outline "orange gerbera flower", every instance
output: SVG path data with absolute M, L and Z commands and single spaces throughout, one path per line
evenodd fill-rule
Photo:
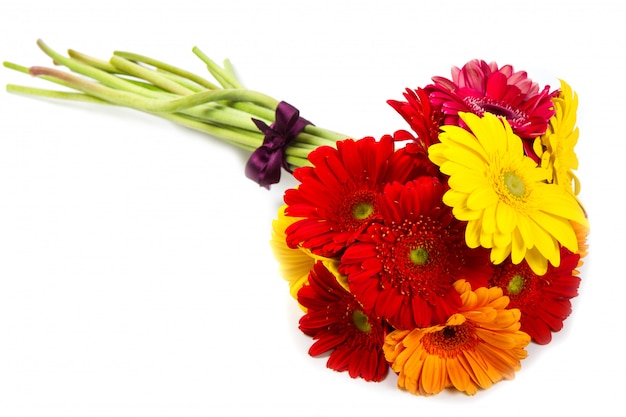
M 525 348 L 530 341 L 529 335 L 519 330 L 520 310 L 506 308 L 509 301 L 500 288 L 494 287 L 490 288 L 482 287 L 472 291 L 470 286 L 465 280 L 459 280 L 453 285 L 461 296 L 463 303 L 460 312 L 451 316 L 445 324 L 426 328 L 418 328 L 411 330 L 395 330 L 387 336 L 383 348 L 386 358 L 391 364 L 392 370 L 398 373 L 398 386 L 414 394 L 421 395 L 437 394 L 446 388 L 453 388 L 471 395 L 476 394 L 479 388 L 489 388 L 493 383 L 506 379 L 512 379 L 515 372 L 521 368 L 520 360 L 528 356 Z
M 584 226 L 574 222 L 571 222 L 578 241 L 578 246 L 580 258 L 577 268 L 580 268 L 583 264 L 583 259 L 587 256 L 588 252 L 588 244 L 587 240 L 589 233 L 589 226 Z M 579 269 L 574 270 L 574 275 L 579 275 Z

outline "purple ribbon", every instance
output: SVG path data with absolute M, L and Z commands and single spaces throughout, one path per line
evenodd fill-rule
M 299 117 L 299 112 L 296 108 L 281 100 L 276 109 L 276 114 L 274 123 L 269 126 L 265 123 L 257 119 L 251 119 L 260 131 L 265 135 L 263 144 L 253 152 L 247 162 L 245 169 L 246 176 L 256 182 L 260 185 L 268 189 L 270 185 L 279 182 L 281 173 L 281 167 L 290 172 L 291 172 L 285 158 L 285 149 L 306 126 L 311 123 L 303 118 Z

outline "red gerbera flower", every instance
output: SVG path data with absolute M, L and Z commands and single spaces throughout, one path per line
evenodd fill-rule
M 422 146 L 426 150 L 431 144 L 439 142 L 438 137 L 441 125 L 443 121 L 443 113 L 435 109 L 431 106 L 427 92 L 420 87 L 415 90 L 406 89 L 404 95 L 406 102 L 394 100 L 388 100 L 387 103 L 393 107 L 408 123 L 413 130 L 417 135 L 417 143 Z
M 548 266 L 548 271 L 540 277 L 534 273 L 525 261 L 519 264 L 505 263 L 495 266 L 494 273 L 489 285 L 501 287 L 510 300 L 509 308 L 518 308 L 522 313 L 520 321 L 521 325 L 521 330 L 529 334 L 537 344 L 548 344 L 552 338 L 552 332 L 556 332 L 562 329 L 564 320 L 572 313 L 571 298 L 577 296 L 580 282 L 580 278 L 575 275 L 575 269 L 579 263 L 580 255 L 561 248 L 561 262 L 559 267 Z
M 378 217 L 376 197 L 386 184 L 392 181 L 405 181 L 415 173 L 415 159 L 403 149 L 395 150 L 393 137 L 386 135 L 379 141 L 369 137 L 357 141 L 350 139 L 337 142 L 337 149 L 330 147 L 320 147 L 310 153 L 309 159 L 313 166 L 299 168 L 294 171 L 295 178 L 301 182 L 298 188 L 287 190 L 284 197 L 287 207 L 285 211 L 286 215 L 303 218 L 286 229 L 287 243 L 291 248 L 301 245 L 318 255 L 329 257 L 337 256 L 374 218 Z
M 529 79 L 524 71 L 515 72 L 512 66 L 508 65 L 499 68 L 495 62 L 489 64 L 482 60 L 472 60 L 461 68 L 453 67 L 451 80 L 441 77 L 433 77 L 434 83 L 426 87 L 432 106 L 445 114 L 444 123 L 464 127 L 458 116 L 458 112 L 470 112 L 481 116 L 486 112 L 492 113 L 507 120 L 515 133 L 523 139 L 532 139 L 545 133 L 550 119 L 555 113 L 552 98 L 558 94 L 558 90 L 550 93 L 548 85 L 540 92 L 538 84 Z M 524 141 L 528 155 L 536 158 L 532 149 L 532 141 Z
M 319 261 L 311 272 L 308 285 L 301 288 L 298 294 L 298 302 L 307 309 L 307 314 L 300 319 L 300 330 L 317 340 L 310 348 L 309 355 L 315 356 L 331 351 L 327 364 L 328 368 L 341 372 L 347 371 L 352 378 L 360 377 L 369 381 L 381 381 L 389 371 L 382 348 L 386 334 L 382 321 L 366 312 L 351 293 L 339 284 L 336 277 Z
M 387 186 L 379 199 L 379 208 L 382 220 L 373 224 L 345 252 L 341 259 L 340 272 L 346 273 L 351 291 L 364 306 L 385 319 L 396 329 L 410 329 L 444 323 L 449 316 L 457 312 L 461 302 L 458 292 L 452 287 L 455 281 L 464 277 L 474 287 L 485 286 L 490 276 L 490 264 L 487 251 L 469 249 L 465 243 L 464 232 L 466 225 L 453 218 L 450 208 L 442 204 L 442 196 L 446 188 L 437 178 L 424 176 L 406 184 L 393 183 Z

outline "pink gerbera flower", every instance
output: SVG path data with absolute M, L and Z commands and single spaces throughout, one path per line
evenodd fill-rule
M 464 126 L 458 115 L 459 112 L 471 112 L 481 117 L 487 111 L 507 120 L 516 134 L 524 139 L 532 139 L 545 133 L 550 119 L 555 113 L 552 99 L 558 95 L 558 90 L 551 93 L 547 85 L 540 91 L 538 84 L 529 79 L 525 71 L 515 72 L 511 64 L 499 68 L 495 62 L 489 63 L 482 60 L 472 60 L 460 68 L 452 67 L 452 80 L 441 77 L 433 77 L 434 84 L 429 85 L 424 89 L 429 92 L 430 101 L 435 109 L 440 109 L 445 115 L 444 124 Z M 535 155 L 532 151 L 532 141 L 526 141 L 528 156 Z
M 466 279 L 474 287 L 485 286 L 490 276 L 488 252 L 481 249 L 475 250 L 469 249 L 465 243 L 465 224 L 453 218 L 450 208 L 442 204 L 442 196 L 445 190 L 444 185 L 435 177 L 422 177 L 406 184 L 393 183 L 387 186 L 379 198 L 379 209 L 382 219 L 374 223 L 345 251 L 338 270 L 347 276 L 350 289 L 364 306 L 385 319 L 395 328 L 408 329 L 444 323 L 447 317 L 457 312 L 461 302 L 458 292 L 452 286 L 457 279 Z

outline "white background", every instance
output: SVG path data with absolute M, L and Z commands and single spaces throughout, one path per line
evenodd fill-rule
M 490 415 L 616 415 L 623 389 L 623 308 L 625 295 L 623 194 L 624 174 L 624 30 L 618 1 L 489 1 L 256 1 L 94 2 L 59 0 L 48 2 L 4 2 L 0 14 L 0 60 L 26 65 L 51 65 L 34 43 L 40 37 L 59 52 L 72 48 L 107 60 L 115 49 L 142 53 L 199 73 L 205 70 L 190 48 L 197 46 L 218 61 L 230 57 L 246 86 L 294 104 L 313 123 L 355 136 L 380 135 L 408 126 L 384 101 L 401 98 L 405 87 L 425 86 L 433 75 L 449 76 L 450 67 L 477 58 L 512 65 L 543 85 L 558 86 L 558 77 L 565 79 L 579 94 L 579 175 L 592 227 L 580 296 L 574 300 L 574 312 L 548 347 L 533 346 L 515 380 L 504 382 L 473 397 L 449 393 L 423 399 L 397 389 L 395 374 L 380 384 L 368 383 L 325 369 L 325 359 L 306 355 L 311 342 L 297 328 L 300 311 L 290 297 L 269 249 L 270 224 L 282 200 L 283 190 L 296 184 L 288 179 L 268 192 L 244 177 L 245 153 L 206 136 L 132 110 L 28 98 L 0 91 L 0 416 L 271 416 Z M 0 82 L 46 87 L 53 85 L 0 67 Z

